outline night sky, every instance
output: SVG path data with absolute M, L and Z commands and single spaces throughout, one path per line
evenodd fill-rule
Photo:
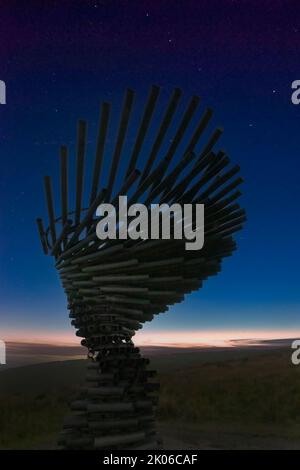
M 175 86 L 184 90 L 183 106 L 194 93 L 201 97 L 201 112 L 208 105 L 215 110 L 213 126 L 224 126 L 225 131 L 219 146 L 225 149 L 234 164 L 239 163 L 244 181 L 241 205 L 246 208 L 248 219 L 244 229 L 237 237 L 238 249 L 231 258 L 224 260 L 222 272 L 205 283 L 203 288 L 147 326 L 146 331 L 151 342 L 151 332 L 185 331 L 188 342 L 188 331 L 268 331 L 279 337 L 284 332 L 300 331 L 299 298 L 299 233 L 300 107 L 291 103 L 291 82 L 300 78 L 300 6 L 298 1 L 231 1 L 227 0 L 191 1 L 77 1 L 29 2 L 2 1 L 0 16 L 0 79 L 7 83 L 7 105 L 0 105 L 1 139 L 1 263 L 0 267 L 1 291 L 0 337 L 16 336 L 29 341 L 37 335 L 64 334 L 73 337 L 66 309 L 66 301 L 51 258 L 43 255 L 35 226 L 35 217 L 46 214 L 42 178 L 46 173 L 58 178 L 58 151 L 61 144 L 69 145 L 71 153 L 75 153 L 76 123 L 79 117 L 89 121 L 88 158 L 93 159 L 100 103 L 104 100 L 113 102 L 113 119 L 118 120 L 119 105 L 127 86 L 137 91 L 137 107 L 144 102 L 152 83 L 162 86 L 162 99 L 166 101 Z

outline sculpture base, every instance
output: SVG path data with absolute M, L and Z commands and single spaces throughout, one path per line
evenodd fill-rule
M 141 357 L 139 349 L 135 347 L 132 342 L 124 342 L 103 347 L 88 360 L 87 369 L 86 385 L 80 393 L 77 400 L 71 403 L 71 414 L 65 419 L 64 428 L 59 437 L 59 447 L 65 449 L 159 449 L 159 440 L 155 428 L 155 410 L 158 400 L 158 393 L 159 385 L 151 380 L 156 375 L 155 371 L 147 370 L 149 360 Z

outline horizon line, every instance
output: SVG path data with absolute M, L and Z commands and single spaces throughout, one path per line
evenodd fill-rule
M 266 341 L 292 340 L 300 337 L 300 330 L 264 330 L 247 329 L 243 330 L 196 330 L 176 331 L 172 330 L 148 331 L 139 331 L 135 338 L 134 344 L 139 347 L 165 347 L 188 348 L 235 347 L 245 345 L 259 345 Z M 7 343 L 30 344 L 38 344 L 51 346 L 82 347 L 81 343 L 81 339 L 68 332 L 61 331 L 53 332 L 37 331 L 28 333 L 12 331 L 0 332 L 0 338 Z

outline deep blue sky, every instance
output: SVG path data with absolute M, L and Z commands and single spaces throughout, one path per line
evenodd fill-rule
M 46 330 L 69 329 L 64 296 L 50 258 L 43 255 L 36 232 L 35 217 L 45 212 L 42 178 L 44 174 L 58 175 L 58 150 L 61 143 L 68 143 L 73 150 L 77 118 L 87 118 L 90 123 L 90 141 L 95 137 L 100 102 L 105 99 L 117 103 L 122 99 L 125 88 L 129 86 L 137 91 L 137 102 L 144 100 L 152 83 L 163 86 L 162 94 L 165 100 L 175 85 L 184 89 L 186 101 L 193 93 L 202 97 L 202 108 L 209 105 L 215 110 L 214 124 L 226 128 L 221 144 L 235 163 L 239 163 L 245 181 L 241 203 L 247 209 L 248 221 L 242 233 L 237 237 L 239 249 L 231 258 L 225 260 L 222 273 L 206 282 L 202 290 L 190 296 L 185 302 L 151 324 L 151 329 L 253 328 L 300 328 L 299 301 L 299 231 L 300 107 L 291 104 L 291 81 L 300 78 L 300 7 L 297 1 L 175 1 L 85 1 L 37 2 L 1 2 L 0 55 L 0 78 L 7 84 L 7 104 L 0 106 L 1 140 L 1 287 L 1 310 L 0 329 L 23 331 L 23 338 L 30 339 L 31 329 Z M 89 146 L 90 158 L 94 149 L 93 142 Z

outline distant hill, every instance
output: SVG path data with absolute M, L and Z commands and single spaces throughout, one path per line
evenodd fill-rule
M 216 353 L 219 358 L 221 354 L 226 358 L 237 354 L 237 351 L 253 351 L 257 350 L 261 351 L 265 349 L 290 347 L 293 339 L 261 340 L 233 340 L 229 343 L 234 347 L 215 347 L 202 345 L 197 347 L 181 347 L 175 344 L 166 346 L 143 346 L 139 348 L 147 357 L 162 356 L 171 358 L 175 353 L 180 361 L 189 354 L 188 362 L 195 359 L 197 353 L 197 360 L 207 356 L 209 361 Z M 86 355 L 86 349 L 80 345 L 57 344 L 16 342 L 6 341 L 7 365 L 0 365 L 0 373 L 9 368 L 14 367 L 24 366 L 37 363 L 46 363 L 51 362 L 84 359 Z
M 85 374 L 85 360 L 71 360 L 67 361 L 62 361 L 29 365 L 27 366 L 12 368 L 5 370 L 0 374 L 0 394 L 17 394 L 21 395 L 26 394 L 32 394 L 49 393 L 68 388 L 76 388 L 84 380 Z
M 75 388 L 84 381 L 86 363 L 85 359 L 63 360 L 3 369 L 0 375 L 0 393 L 16 393 L 20 394 L 33 392 L 36 393 L 55 391 L 67 388 Z M 196 367 L 204 363 L 209 363 L 234 360 L 258 356 L 274 352 L 273 349 L 255 348 L 182 348 L 144 347 L 141 352 L 147 357 L 150 357 L 150 366 L 161 373 L 165 373 L 184 370 Z

